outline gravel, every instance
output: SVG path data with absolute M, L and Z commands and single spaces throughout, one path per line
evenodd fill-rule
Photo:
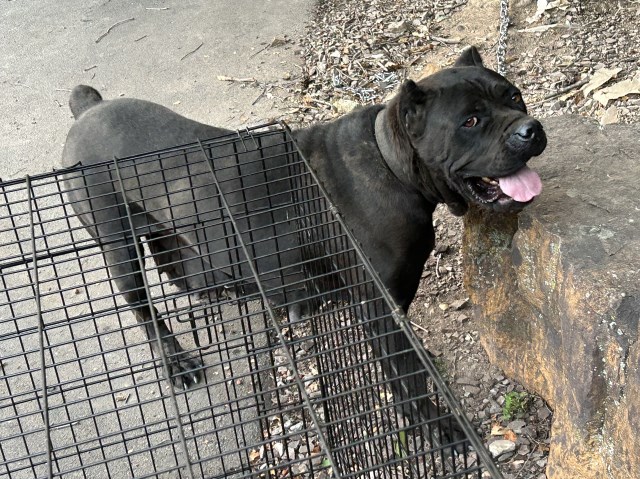
M 320 0 L 314 20 L 298 50 L 304 61 L 296 86 L 290 89 L 298 101 L 286 111 L 289 123 L 300 125 L 329 120 L 350 111 L 354 106 L 382 102 L 407 77 L 417 78 L 424 72 L 434 71 L 452 62 L 467 45 L 474 44 L 481 48 L 486 65 L 494 68 L 498 26 L 498 1 L 468 0 Z M 575 114 L 595 118 L 603 123 L 640 121 L 640 94 L 630 93 L 601 103 L 597 98 L 609 89 L 633 92 L 634 78 L 640 80 L 640 5 L 637 1 L 563 0 L 556 2 L 532 21 L 538 2 L 531 0 L 512 0 L 507 53 L 507 77 L 520 87 L 533 115 L 539 118 L 565 114 Z M 462 222 L 439 207 L 434 218 L 437 241 L 436 249 L 425 266 L 422 282 L 409 315 L 477 430 L 494 455 L 506 479 L 544 479 L 547 462 L 552 411 L 546 403 L 491 364 L 479 343 L 479 337 L 462 284 L 460 245 Z M 525 393 L 524 408 L 508 419 L 504 417 L 506 397 L 512 392 Z M 607 80 L 594 89 L 587 88 L 597 72 Z M 619 71 L 609 77 L 607 69 Z

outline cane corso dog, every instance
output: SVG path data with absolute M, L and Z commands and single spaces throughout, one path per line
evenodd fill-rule
M 389 104 L 362 107 L 336 120 L 292 132 L 298 145 L 397 304 L 406 311 L 415 296 L 424 265 L 436 241 L 431 217 L 438 203 L 445 203 L 454 215 L 464 215 L 470 203 L 480 205 L 497 213 L 520 210 L 542 191 L 539 176 L 526 166 L 529 159 L 544 151 L 547 139 L 540 123 L 528 115 L 520 91 L 503 77 L 484 66 L 476 48 L 466 50 L 453 66 L 416 82 L 407 80 Z M 182 156 L 165 161 L 161 172 L 157 162 L 122 167 L 123 183 L 130 182 L 126 202 L 133 213 L 136 234 L 147 237 L 157 267 L 182 289 L 216 288 L 233 275 L 226 256 L 215 254 L 224 245 L 210 243 L 180 223 L 194 214 L 188 200 L 178 208 L 167 207 L 169 193 L 142 200 L 138 192 L 157 183 L 160 174 L 168 181 L 179 172 L 172 187 L 175 191 L 186 191 L 208 173 L 189 169 L 191 159 Z M 224 135 L 229 131 L 192 121 L 156 104 L 134 99 L 104 101 L 95 89 L 80 85 L 71 93 L 70 106 L 76 121 L 70 130 L 63 153 L 64 166 L 95 165 L 115 157 L 122 158 Z M 113 172 L 105 168 L 102 174 L 69 177 L 65 185 L 77 216 L 102 248 L 110 274 L 126 301 L 130 303 L 155 348 L 158 330 L 170 363 L 172 382 L 186 389 L 201 380 L 202 364 L 186 355 L 161 319 L 153 323 L 136 254 L 136 244 L 123 207 L 124 200 L 113 179 Z M 394 397 L 406 399 L 424 394 L 425 376 L 417 373 L 419 361 L 391 318 L 369 327 L 374 352 L 380 355 L 385 373 L 391 381 Z M 432 416 L 434 406 L 423 400 L 419 408 L 424 417 Z M 217 194 L 212 190 L 192 200 L 203 203 Z M 230 181 L 228 195 L 238 194 L 240 184 Z M 205 251 L 216 267 L 197 261 Z M 184 247 L 189 252 L 177 256 L 171 252 Z M 278 167 L 271 170 L 277 184 Z M 305 313 L 290 310 L 290 317 Z M 265 214 L 261 222 L 274 221 Z M 267 249 L 276 245 L 266 242 Z

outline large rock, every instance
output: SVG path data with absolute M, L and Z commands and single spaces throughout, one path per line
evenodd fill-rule
M 551 479 L 640 478 L 640 346 L 638 342 L 640 309 L 640 127 L 617 125 L 604 127 L 580 117 L 560 117 L 547 120 L 544 125 L 550 140 L 544 156 L 532 160 L 531 166 L 540 172 L 544 186 L 543 195 L 519 215 L 506 215 L 499 218 L 474 209 L 467 217 L 464 238 L 465 283 L 474 305 L 474 313 L 481 324 L 482 341 L 492 361 L 507 373 L 544 397 L 555 410 L 547 475 Z

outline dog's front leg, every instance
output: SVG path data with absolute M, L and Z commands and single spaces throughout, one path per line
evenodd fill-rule
M 393 395 L 394 401 L 410 423 L 424 422 L 431 439 L 442 445 L 455 444 L 466 438 L 454 419 L 444 413 L 445 404 L 439 404 L 440 400 L 436 390 L 428 387 L 429 374 L 405 333 L 395 321 L 386 303 L 382 301 L 374 301 L 367 304 L 364 325 L 371 342 L 373 352 L 379 360 Z

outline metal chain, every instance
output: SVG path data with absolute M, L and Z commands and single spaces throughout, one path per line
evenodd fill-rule
M 509 21 L 509 0 L 501 0 L 500 7 L 500 22 L 499 35 L 497 49 L 497 72 L 504 76 L 506 73 L 506 64 L 505 60 L 507 44 L 506 46 Z

